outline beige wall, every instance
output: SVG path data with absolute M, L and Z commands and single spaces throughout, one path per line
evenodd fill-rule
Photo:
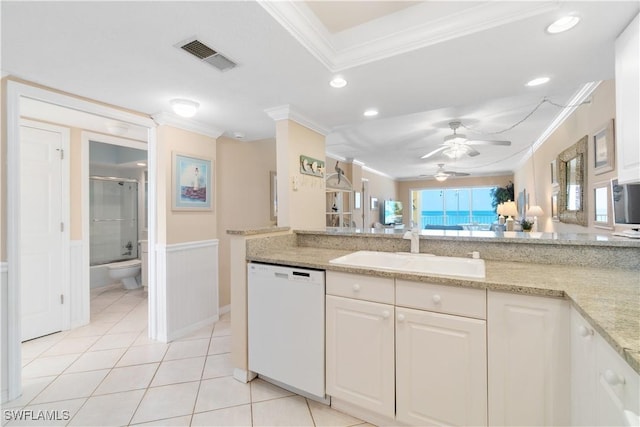
M 530 195 L 530 204 L 539 204 L 545 213 L 544 218 L 539 218 L 539 230 L 550 232 L 604 232 L 594 226 L 592 219 L 594 215 L 593 193 L 594 183 L 607 182 L 618 175 L 616 170 L 600 175 L 595 175 L 593 170 L 594 150 L 592 138 L 594 134 L 602 129 L 610 119 L 615 118 L 615 85 L 613 80 L 602 82 L 592 95 L 591 103 L 580 106 L 535 152 L 533 158 L 529 158 L 514 174 L 514 181 L 516 194 L 526 188 Z M 588 227 L 551 221 L 551 193 L 558 188 L 550 183 L 550 162 L 556 158 L 558 154 L 586 135 L 589 136 L 587 160 L 587 183 L 585 191 L 587 199 L 587 209 L 589 221 Z
M 217 152 L 216 157 L 217 171 L 216 175 L 217 185 L 217 224 L 219 243 L 219 305 L 223 307 L 230 304 L 230 238 L 226 231 L 231 229 L 260 228 L 276 224 L 270 218 L 270 171 L 276 171 L 276 143 L 274 139 L 250 142 L 239 142 L 233 139 L 222 137 L 217 140 Z
M 325 137 L 314 131 L 291 120 L 281 120 L 276 122 L 276 147 L 278 182 L 278 225 L 296 228 L 324 228 L 325 222 L 325 190 L 324 179 L 319 177 L 300 174 L 300 155 L 305 155 L 325 162 Z M 297 184 L 294 190 L 294 180 Z
M 362 179 L 368 181 L 369 199 L 363 201 L 363 204 L 365 211 L 369 211 L 369 223 L 363 225 L 365 227 L 372 227 L 375 222 L 380 222 L 380 210 L 384 205 L 381 203 L 385 200 L 398 200 L 399 196 L 399 183 L 391 178 L 363 169 L 362 174 Z M 371 209 L 371 198 L 378 198 L 378 209 Z
M 216 174 L 216 139 L 166 125 L 157 127 L 158 162 L 157 191 L 158 215 L 158 232 L 157 241 L 161 244 L 171 244 L 215 239 L 217 235 L 216 220 L 216 210 L 220 208 L 214 203 L 212 211 L 172 211 L 172 153 L 176 152 L 197 157 L 208 158 L 212 160 L 214 181 Z M 213 189 L 217 185 L 212 182 Z
M 474 187 L 484 187 L 495 186 L 504 187 L 514 179 L 513 175 L 501 175 L 499 176 L 490 176 L 450 178 L 442 182 L 433 179 L 425 180 L 419 180 L 403 181 L 399 182 L 399 199 L 405 206 L 409 207 L 413 205 L 413 201 L 410 198 L 412 190 L 439 188 Z M 403 221 L 405 225 L 410 224 L 412 210 L 405 208 L 403 214 Z

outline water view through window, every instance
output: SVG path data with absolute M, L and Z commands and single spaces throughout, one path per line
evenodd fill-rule
M 493 209 L 491 191 L 495 187 L 474 187 L 472 188 L 461 188 L 429 189 L 412 191 L 412 199 L 414 203 L 414 208 L 419 214 L 417 220 L 422 229 L 429 226 L 458 226 L 462 229 L 489 230 L 491 226 L 497 219 L 497 215 Z

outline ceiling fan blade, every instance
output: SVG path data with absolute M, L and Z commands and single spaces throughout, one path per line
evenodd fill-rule
M 460 172 L 448 171 L 443 172 L 447 174 L 450 176 L 462 177 L 463 176 L 468 176 L 471 174 L 467 173 Z
M 447 146 L 442 146 L 421 157 L 421 159 L 425 159 L 430 157 L 448 148 Z
M 480 154 L 481 153 L 472 147 L 471 146 L 467 146 L 467 155 L 471 157 L 474 157 Z
M 496 140 L 467 140 L 465 143 L 469 145 L 488 145 L 505 146 L 509 146 L 511 145 L 511 141 Z

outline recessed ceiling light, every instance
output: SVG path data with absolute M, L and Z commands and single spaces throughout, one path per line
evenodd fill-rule
M 138 166 L 142 166 L 140 167 L 146 166 L 146 163 L 142 162 L 139 162 L 135 164 Z
M 347 81 L 342 77 L 341 76 L 337 76 L 331 80 L 329 84 L 333 87 L 336 88 L 342 88 L 346 86 L 347 85 Z
M 548 77 L 538 77 L 540 78 L 536 78 L 526 83 L 526 86 L 530 86 L 529 87 L 541 85 L 546 83 L 551 79 Z
M 378 115 L 379 114 L 378 110 L 374 109 L 369 109 L 364 112 L 364 116 L 369 117 L 373 117 Z
M 185 118 L 193 117 L 196 113 L 198 109 L 200 104 L 194 101 L 189 100 L 185 99 L 172 99 L 170 103 L 174 113 L 182 117 L 187 117 Z
M 555 21 L 546 28 L 546 31 L 551 34 L 555 34 L 564 32 L 569 30 L 576 26 L 580 20 L 579 16 L 569 15 L 561 18 Z

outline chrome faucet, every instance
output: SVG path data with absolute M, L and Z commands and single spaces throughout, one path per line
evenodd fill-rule
M 417 227 L 413 227 L 410 231 L 406 231 L 403 236 L 403 239 L 411 240 L 411 247 L 410 252 L 413 253 L 419 253 L 419 231 Z

